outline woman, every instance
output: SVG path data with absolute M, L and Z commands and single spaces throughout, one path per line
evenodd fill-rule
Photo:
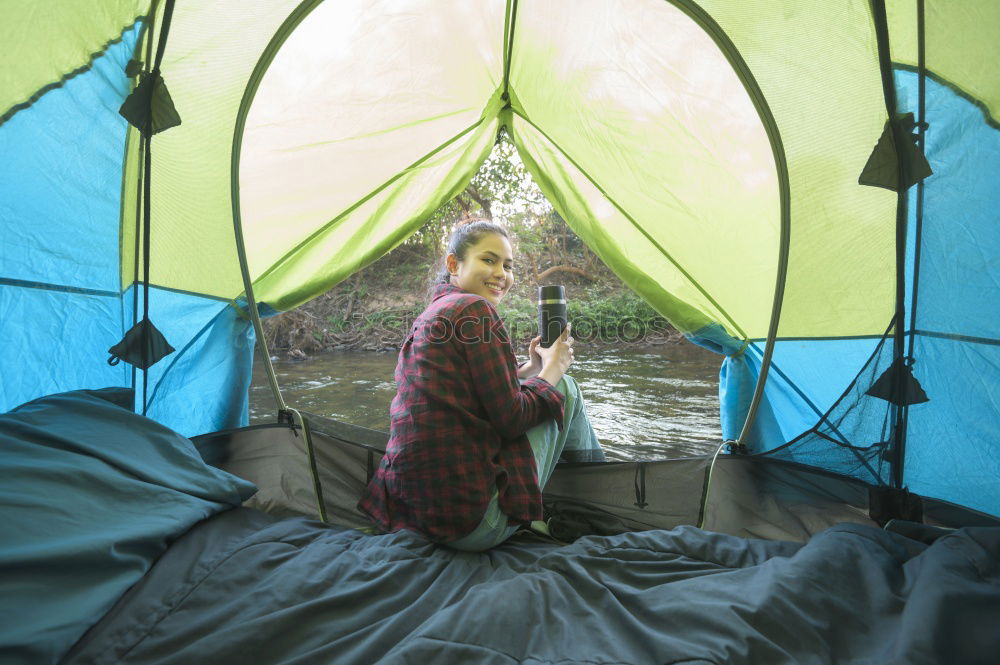
M 398 391 L 390 407 L 390 437 L 385 455 L 357 507 L 385 531 L 409 529 L 458 549 L 482 552 L 509 538 L 521 524 L 542 519 L 542 488 L 563 451 L 576 450 L 574 459 L 604 460 L 603 453 L 587 419 L 577 384 L 564 374 L 574 358 L 570 327 L 548 348 L 541 348 L 539 336 L 529 342 L 529 361 L 518 367 L 506 330 L 494 307 L 514 285 L 512 248 L 506 231 L 495 223 L 479 221 L 458 228 L 450 239 L 443 270 L 433 291 L 431 303 L 415 322 L 401 350 L 395 374 Z

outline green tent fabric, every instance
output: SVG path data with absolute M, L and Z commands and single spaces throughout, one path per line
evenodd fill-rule
M 32 158 L 27 169 L 5 171 L 0 302 L 9 313 L 4 322 L 4 358 L 24 364 L 18 381 L 7 379 L 0 406 L 7 408 L 51 391 L 132 381 L 127 370 L 97 367 L 94 349 L 110 348 L 135 322 L 144 297 L 152 319 L 177 351 L 150 369 L 144 402 L 149 414 L 189 434 L 244 422 L 252 336 L 244 275 L 264 312 L 288 311 L 323 292 L 405 240 L 432 211 L 463 189 L 503 129 L 559 214 L 621 278 L 689 337 L 726 355 L 721 384 L 724 434 L 757 452 L 783 450 L 795 460 L 857 476 L 875 484 L 905 485 L 906 454 L 896 433 L 905 420 L 891 403 L 855 389 L 861 376 L 873 384 L 897 360 L 932 342 L 912 376 L 929 382 L 933 367 L 985 377 L 985 386 L 960 409 L 933 389 L 927 404 L 907 407 L 936 432 L 956 423 L 951 438 L 938 446 L 957 462 L 948 468 L 985 467 L 987 474 L 969 485 L 943 474 L 916 490 L 998 513 L 993 427 L 965 427 L 969 418 L 996 423 L 997 408 L 987 393 L 998 377 L 996 307 L 957 306 L 976 297 L 965 289 L 994 273 L 996 241 L 987 236 L 995 194 L 969 183 L 964 200 L 944 196 L 950 176 L 972 184 L 974 173 L 996 174 L 1000 8 L 991 1 L 733 3 L 721 0 L 359 1 L 232 0 L 176 4 L 160 70 L 181 122 L 151 138 L 151 179 L 142 183 L 143 148 L 137 132 L 115 113 L 139 78 L 125 73 L 129 59 L 149 70 L 170 2 L 61 2 L 43 11 L 28 2 L 0 7 L 0 34 L 9 46 L 0 60 L 0 145 Z M 915 113 L 919 123 L 934 117 L 925 151 L 934 175 L 902 194 L 858 182 L 886 126 L 889 90 L 900 100 L 893 113 Z M 31 312 L 42 306 L 86 322 L 86 345 L 52 320 L 44 333 L 56 352 L 31 352 Z M 934 235 L 957 215 L 969 240 L 959 269 L 949 272 L 931 268 L 953 248 L 946 234 Z M 142 289 L 142 184 L 150 187 L 149 293 Z M 70 112 L 77 135 L 114 138 L 74 148 L 69 136 L 41 139 Z M 104 234 L 101 246 L 52 250 L 62 232 Z M 952 299 L 928 297 L 920 312 L 952 312 L 922 327 L 912 305 L 920 294 L 956 289 Z M 816 452 L 789 453 L 803 435 L 824 431 Z M 936 102 L 922 118 L 915 102 L 918 81 L 938 86 L 922 94 Z M 74 202 L 101 198 L 103 207 L 73 220 Z M 58 191 L 59 204 L 42 204 L 38 182 Z M 924 443 L 907 449 L 921 451 L 915 469 L 935 454 Z M 71 266 L 102 263 L 91 280 Z M 83 95 L 105 90 L 99 110 Z M 60 368 L 40 367 L 41 357 L 59 357 Z M 921 43 L 926 47 L 926 71 L 920 76 Z

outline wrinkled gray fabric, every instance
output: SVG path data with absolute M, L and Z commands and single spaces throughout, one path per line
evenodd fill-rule
M 800 663 L 994 663 L 1000 646 L 1000 528 L 964 529 L 927 545 L 867 526 L 847 524 L 828 529 L 804 544 L 745 539 L 685 527 L 604 537 L 585 537 L 568 546 L 515 540 L 481 555 L 445 549 L 407 532 L 375 537 L 300 519 L 279 520 L 243 508 L 209 519 L 174 545 L 145 578 L 77 646 L 66 663 L 185 664 L 424 663 Z

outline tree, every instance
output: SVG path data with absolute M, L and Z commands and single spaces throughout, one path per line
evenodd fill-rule
M 601 263 L 572 231 L 544 196 L 524 166 L 506 132 L 501 130 L 493 150 L 466 188 L 453 199 L 436 211 L 423 227 L 408 240 L 407 244 L 420 245 L 432 256 L 439 260 L 445 237 L 459 224 L 476 219 L 484 219 L 504 223 L 514 237 L 522 265 L 521 271 L 533 284 L 560 271 L 592 280 Z

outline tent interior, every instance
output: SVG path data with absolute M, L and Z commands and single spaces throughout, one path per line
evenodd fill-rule
M 4 589 L 0 660 L 13 663 L 232 663 L 353 662 L 988 662 L 1000 646 L 1000 416 L 1000 312 L 998 308 L 1000 173 L 1000 4 L 989 0 L 754 1 L 695 0 L 342 0 L 64 1 L 0 6 L 0 149 L 0 456 L 3 466 L 0 574 Z M 310 414 L 285 402 L 264 347 L 276 408 L 272 424 L 247 426 L 254 347 L 262 348 L 261 319 L 307 303 L 399 245 L 468 184 L 503 132 L 559 215 L 614 273 L 691 341 L 718 353 L 721 438 L 716 455 L 670 460 L 561 465 L 544 491 L 556 538 L 526 531 L 488 554 L 460 553 L 407 532 L 371 535 L 355 505 L 384 449 L 388 434 Z

